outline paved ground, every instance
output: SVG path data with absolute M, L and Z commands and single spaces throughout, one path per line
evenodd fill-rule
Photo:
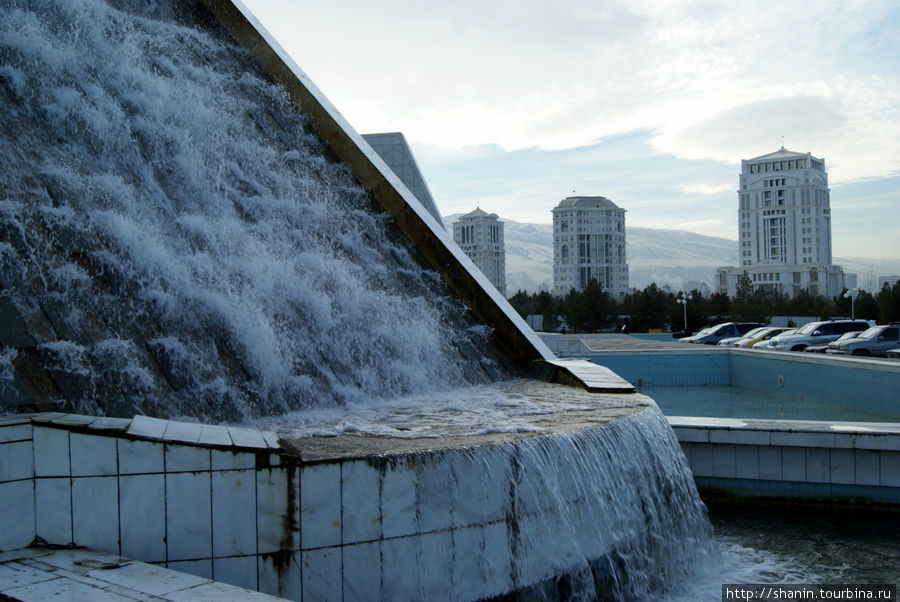
M 50 599 L 104 601 L 140 600 L 193 601 L 226 600 L 254 602 L 274 601 L 278 598 L 204 578 L 84 548 L 67 548 L 59 549 L 31 547 L 0 553 L 0 600 L 42 601 Z

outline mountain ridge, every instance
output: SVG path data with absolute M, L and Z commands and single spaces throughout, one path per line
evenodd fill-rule
M 675 290 L 682 290 L 686 283 L 704 283 L 712 289 L 716 268 L 738 265 L 738 241 L 675 229 L 658 229 L 627 226 L 626 231 L 626 255 L 629 266 L 629 286 L 641 290 L 654 281 L 658 286 L 668 286 Z M 506 256 L 507 294 L 511 295 L 520 290 L 532 293 L 542 290 L 552 290 L 553 266 L 552 224 L 540 224 L 501 219 L 504 224 Z M 871 291 L 876 290 L 878 277 L 900 273 L 900 260 L 858 257 L 834 258 L 834 264 L 842 266 L 846 273 L 856 273 L 859 286 Z M 443 216 L 444 221 L 452 232 L 452 224 L 462 213 Z

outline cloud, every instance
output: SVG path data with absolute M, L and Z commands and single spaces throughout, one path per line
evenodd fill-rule
M 711 184 L 701 183 L 691 183 L 676 185 L 675 189 L 685 194 L 698 195 L 710 195 L 733 191 L 735 187 L 734 185 L 722 184 Z

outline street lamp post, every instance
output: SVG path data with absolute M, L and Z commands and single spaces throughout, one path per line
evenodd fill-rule
M 687 301 L 692 300 L 692 296 L 689 294 L 682 297 L 683 298 L 676 299 L 677 303 L 682 304 L 683 308 L 684 320 L 684 331 L 687 331 L 687 318 L 686 311 Z
M 844 293 L 844 298 L 849 298 L 851 301 L 851 320 L 855 320 L 855 297 L 859 290 L 858 286 L 850 290 L 849 290 Z

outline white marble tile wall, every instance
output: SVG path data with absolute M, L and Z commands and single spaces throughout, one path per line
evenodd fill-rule
M 837 425 L 787 422 L 775 427 L 770 420 L 765 427 L 747 420 L 744 428 L 738 425 L 722 426 L 697 424 L 697 419 L 673 418 L 673 426 L 694 476 L 728 479 L 739 479 L 843 486 L 900 487 L 900 431 L 900 427 L 889 425 L 871 426 Z M 860 495 L 868 495 L 861 488 Z M 844 488 L 842 494 L 851 491 Z

